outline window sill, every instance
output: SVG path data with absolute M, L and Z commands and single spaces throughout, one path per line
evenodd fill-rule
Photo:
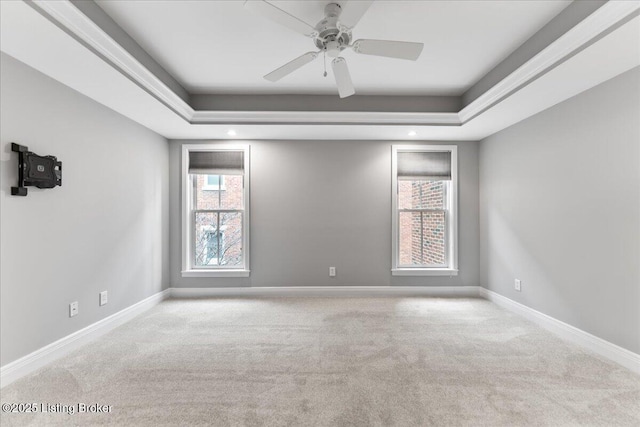
M 250 277 L 250 270 L 238 269 L 230 269 L 224 270 L 220 269 L 216 270 L 200 269 L 199 270 L 193 269 L 195 270 L 188 270 L 182 271 L 182 277 Z
M 392 276 L 458 276 L 458 269 L 440 268 L 400 268 L 391 270 Z

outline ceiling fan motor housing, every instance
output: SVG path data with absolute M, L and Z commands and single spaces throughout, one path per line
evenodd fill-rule
M 351 35 L 349 31 L 343 32 L 340 30 L 339 17 L 342 10 L 340 5 L 336 3 L 329 3 L 325 8 L 325 16 L 315 27 L 318 33 L 314 40 L 317 47 L 322 50 L 326 51 L 327 55 L 331 57 L 335 57 L 339 56 L 340 52 L 346 48 L 351 40 Z

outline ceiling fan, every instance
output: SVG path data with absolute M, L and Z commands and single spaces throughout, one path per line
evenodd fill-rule
M 416 60 L 421 54 L 424 43 L 398 41 L 361 39 L 352 42 L 352 30 L 373 2 L 373 0 L 363 0 L 343 2 L 344 7 L 337 3 L 330 3 L 326 5 L 324 10 L 325 16 L 314 27 L 272 4 L 263 0 L 247 0 L 244 5 L 245 8 L 274 21 L 312 39 L 319 50 L 307 52 L 264 76 L 268 81 L 275 82 L 311 62 L 323 53 L 333 58 L 332 67 L 340 98 L 352 96 L 355 92 L 346 61 L 340 54 L 347 48 L 351 48 L 355 53 L 411 60 Z

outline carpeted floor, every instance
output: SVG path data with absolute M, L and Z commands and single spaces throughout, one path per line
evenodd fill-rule
M 1 403 L 63 404 L 77 411 L 78 403 L 111 405 L 111 413 L 72 414 L 62 413 L 1 414 L 1 425 L 152 425 L 282 425 L 305 426 L 433 425 L 504 426 L 533 425 L 563 426 L 567 425 L 640 426 L 640 376 L 566 342 L 523 319 L 481 299 L 415 298 L 306 298 L 170 300 L 68 356 L 1 390 Z

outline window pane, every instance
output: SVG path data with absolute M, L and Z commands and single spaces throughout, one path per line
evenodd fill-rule
M 221 193 L 221 204 L 222 209 L 243 209 L 243 175 L 226 175 L 222 177 L 223 179 L 223 185 Z
M 206 175 L 206 183 L 207 189 L 216 190 L 218 190 L 220 185 L 221 177 L 220 175 Z
M 220 245 L 219 265 L 231 267 L 239 267 L 243 265 L 242 242 L 243 235 L 242 224 L 242 213 L 220 213 L 220 228 L 222 233 L 222 237 Z
M 446 262 L 445 225 L 445 211 L 440 212 L 399 212 L 399 266 L 444 266 Z
M 422 265 L 441 266 L 445 264 L 445 212 L 422 212 L 422 218 L 423 222 Z
M 194 208 L 198 210 L 227 209 L 243 209 L 243 175 L 214 175 L 194 174 Z
M 208 183 L 216 184 L 219 182 L 219 178 L 210 178 L 212 175 L 197 174 L 193 175 L 194 185 L 194 208 L 200 210 L 219 209 L 220 193 L 219 189 L 220 187 L 216 185 L 211 185 Z
M 420 244 L 421 234 L 421 229 L 420 212 L 399 212 L 399 264 L 405 266 L 420 265 L 421 255 L 421 248 Z
M 219 242 L 218 237 L 218 213 L 195 213 L 195 266 L 202 266 L 218 265 Z
M 400 209 L 445 209 L 445 187 L 446 181 L 436 180 L 398 180 L 398 205 Z

